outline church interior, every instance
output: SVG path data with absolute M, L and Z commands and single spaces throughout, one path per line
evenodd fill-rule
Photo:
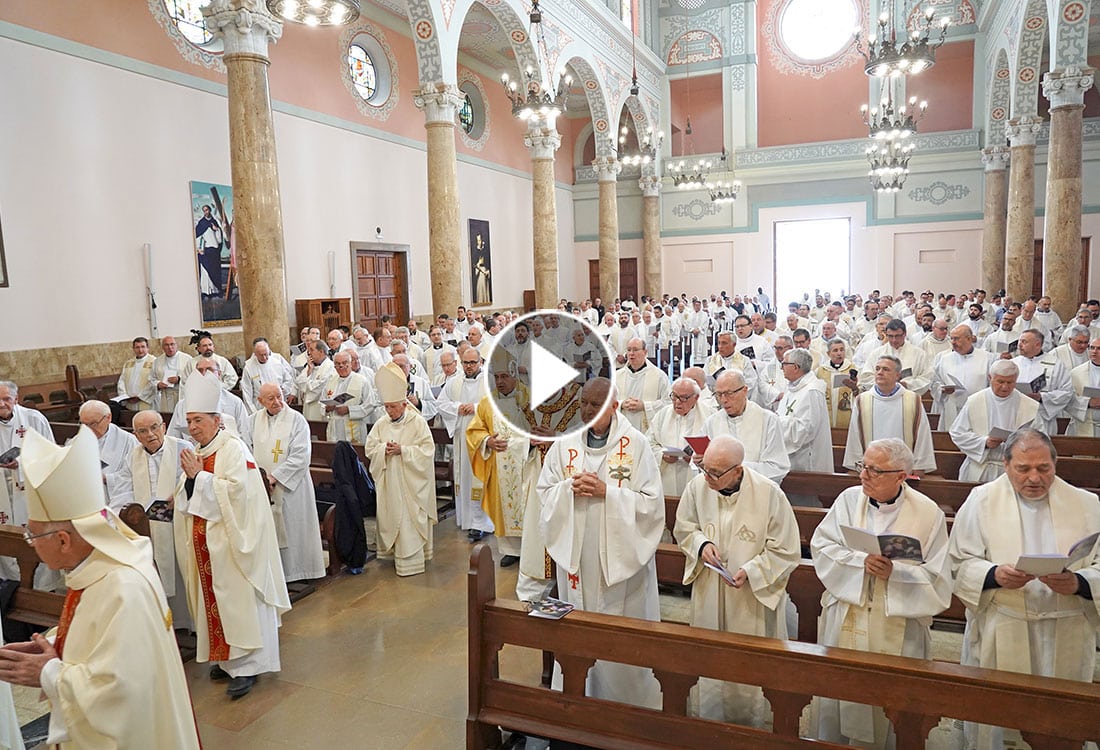
M 1100 94 L 1092 79 L 1100 60 L 1100 2 L 1072 0 L 540 0 L 316 0 L 357 9 L 350 23 L 316 25 L 278 19 L 269 8 L 291 0 L 3 0 L 0 11 L 0 248 L 0 378 L 28 385 L 116 379 L 135 337 L 188 339 L 195 330 L 211 331 L 220 355 L 246 358 L 257 335 L 286 356 L 301 327 L 354 323 L 373 331 L 384 316 L 427 324 L 459 307 L 522 312 L 571 300 L 766 293 L 780 310 L 802 294 L 921 291 L 1006 290 L 1016 300 L 1047 293 L 1064 321 L 1100 289 Z M 263 678 L 246 700 L 229 702 L 201 664 L 185 664 L 203 748 L 469 748 L 467 593 L 470 545 L 448 517 L 436 529 L 436 551 L 425 575 L 398 579 L 391 566 L 368 565 L 364 575 L 336 577 L 296 604 L 281 625 L 283 672 Z M 866 58 L 875 34 L 931 34 L 935 64 L 918 73 L 877 78 Z M 876 172 L 876 129 L 886 110 L 908 129 L 903 168 Z M 500 672 L 519 683 L 538 684 L 544 666 L 537 650 L 506 645 Z M 232 236 L 211 267 L 196 251 L 207 204 Z M 935 633 L 936 658 L 958 661 L 962 636 L 947 629 Z M 961 747 L 961 730 L 948 722 L 930 729 L 929 748 Z M 687 623 L 683 594 L 662 590 L 662 619 Z M 15 691 L 21 722 L 46 713 L 34 690 Z M 533 80 L 560 116 L 539 115 L 522 96 Z M 499 597 L 515 600 L 516 571 L 496 569 Z

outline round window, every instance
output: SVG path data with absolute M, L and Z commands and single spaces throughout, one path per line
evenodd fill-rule
M 201 8 L 209 4 L 209 0 L 163 0 L 165 9 L 172 21 L 186 40 L 195 46 L 205 51 L 213 53 L 220 53 L 223 49 L 222 41 L 215 38 L 208 28 Z
M 857 0 L 788 0 L 781 11 L 778 25 L 781 42 L 792 55 L 805 62 L 819 62 L 837 57 L 852 43 L 853 31 L 860 23 L 860 10 Z
M 369 101 L 375 95 L 377 88 L 377 74 L 375 66 L 370 54 L 361 46 L 353 43 L 349 47 L 347 59 L 349 71 L 354 86 L 357 92 L 364 100 Z

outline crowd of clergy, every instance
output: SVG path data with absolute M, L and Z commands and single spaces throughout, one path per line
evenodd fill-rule
M 1018 301 L 979 290 L 950 294 L 805 295 L 778 313 L 761 289 L 757 295 L 562 302 L 558 312 L 525 317 L 462 308 L 421 328 L 384 319 L 377 329 L 303 327 L 298 345 L 281 354 L 260 338 L 239 371 L 200 330 L 192 357 L 166 336 L 157 357 L 140 336 L 119 375 L 117 399 L 82 404 L 79 435 L 62 449 L 41 414 L 18 403 L 18 385 L 0 381 L 0 454 L 18 446 L 23 453 L 0 465 L 0 523 L 21 524 L 42 560 L 34 585 L 69 592 L 57 634 L 0 649 L 0 681 L 42 687 L 51 704 L 51 741 L 79 747 L 197 747 L 190 709 L 172 635 L 174 627 L 196 632 L 198 657 L 234 699 L 249 693 L 260 674 L 279 671 L 278 626 L 290 605 L 286 584 L 325 576 L 312 479 L 310 421 L 325 421 L 327 440 L 361 444 L 377 493 L 377 512 L 367 531 L 368 546 L 400 576 L 421 574 L 432 557 L 437 513 L 435 463 L 444 456 L 453 466 L 456 525 L 472 543 L 493 536 L 502 567 L 518 565 L 517 598 L 532 602 L 551 592 L 582 610 L 659 620 L 655 556 L 658 544 L 675 540 L 685 555 L 693 626 L 784 639 L 797 625 L 785 586 L 802 553 L 792 505 L 818 505 L 817 498 L 785 494 L 779 485 L 790 471 L 834 473 L 831 427 L 848 430 L 843 462 L 861 481 L 838 497 L 811 540 L 813 563 L 826 590 L 819 641 L 828 645 L 928 659 L 931 621 L 956 595 L 968 608 L 965 664 L 1092 681 L 1100 616 L 1100 545 L 1057 572 L 1032 576 L 1013 565 L 1021 555 L 1066 554 L 1077 540 L 1100 530 L 1100 499 L 1057 478 L 1052 436 L 1066 417 L 1070 436 L 1100 437 L 1100 303 L 1089 299 L 1071 321 L 1060 321 L 1048 297 Z M 905 481 L 936 470 L 929 411 L 966 457 L 958 479 L 978 485 L 960 509 L 950 536 L 940 507 Z M 820 699 L 813 704 L 811 731 L 821 739 L 882 748 L 892 742 L 889 723 L 879 708 Z M 761 726 L 768 717 L 759 688 L 702 680 L 691 693 L 693 714 Z M 589 695 L 659 708 L 660 687 L 649 670 L 599 660 L 588 674 Z M 562 357 L 577 377 L 541 403 L 531 406 L 531 351 L 535 344 Z M 919 561 L 853 549 L 847 527 L 920 540 Z M 164 715 L 149 726 L 100 722 L 98 707 L 133 700 L 132 715 Z M 168 666 L 151 671 L 112 654 L 143 637 Z M 966 727 L 970 747 L 1001 747 L 1006 733 L 995 727 Z M 124 521 L 132 511 L 147 516 L 150 538 L 134 535 Z M 112 576 L 132 577 L 141 594 L 122 602 Z M 666 528 L 664 496 L 680 497 L 672 540 Z M 59 478 L 88 485 L 87 497 L 58 492 Z M 120 409 L 134 410 L 132 434 L 116 425 Z M 444 426 L 453 444 L 437 447 L 430 426 Z M 19 578 L 12 559 L 0 559 L 3 577 Z

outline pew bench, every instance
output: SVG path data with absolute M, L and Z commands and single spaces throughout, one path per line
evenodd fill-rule
M 523 603 L 497 599 L 493 557 L 488 545 L 477 544 L 472 552 L 468 581 L 468 646 L 469 668 L 466 748 L 484 750 L 501 746 L 500 729 L 607 748 L 653 749 L 673 747 L 837 748 L 841 746 L 798 737 L 800 716 L 814 695 L 853 701 L 871 701 L 883 707 L 895 727 L 898 748 L 923 747 L 929 731 L 944 717 L 1018 727 L 1032 747 L 1068 750 L 1100 735 L 1095 708 L 1100 700 L 1100 686 L 1082 683 L 749 636 L 574 610 L 560 621 L 529 617 Z M 688 693 L 700 676 L 762 687 L 773 711 L 773 731 L 686 716 Z M 584 696 L 587 673 L 597 658 L 652 669 L 662 688 L 662 707 L 657 711 Z M 506 646 L 552 652 L 562 671 L 562 692 L 500 678 L 499 653 Z
M 1057 435 L 1051 438 L 1059 457 L 1069 457 L 1074 456 L 1100 458 L 1100 438 Z M 932 438 L 934 451 L 958 451 L 958 447 L 953 442 L 949 433 L 945 431 L 932 431 Z M 831 432 L 832 446 L 845 446 L 847 439 L 847 428 L 833 428 Z
M 38 626 L 51 627 L 57 625 L 64 603 L 64 595 L 34 589 L 34 575 L 40 561 L 33 548 L 28 545 L 23 537 L 24 527 L 0 524 L 0 556 L 12 557 L 16 559 L 20 574 L 19 585 L 12 598 L 11 606 L 3 616 L 7 619 Z

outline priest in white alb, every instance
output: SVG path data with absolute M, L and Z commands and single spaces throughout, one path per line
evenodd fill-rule
M 444 384 L 437 400 L 437 408 L 453 444 L 453 466 L 456 522 L 459 528 L 467 531 L 471 543 L 494 531 L 493 522 L 485 513 L 482 507 L 483 486 L 473 473 L 469 451 L 465 439 L 465 432 L 473 417 L 478 403 L 489 391 L 479 352 L 471 347 L 464 350 L 460 356 L 461 374 L 453 377 Z
M 377 546 L 379 559 L 393 559 L 397 576 L 409 576 L 425 572 L 425 563 L 433 557 L 433 528 L 437 521 L 434 461 L 434 443 L 427 422 L 406 400 L 408 382 L 402 369 L 391 361 L 376 371 L 375 382 L 386 414 L 374 424 L 363 446 L 377 490 Z
M 218 378 L 197 369 L 184 383 L 183 397 L 189 433 L 197 448 L 184 450 L 179 457 L 186 479 L 174 497 L 174 524 L 176 550 L 197 635 L 196 662 L 214 662 L 209 674 L 212 680 L 228 680 L 227 695 L 236 699 L 250 692 L 260 674 L 280 671 L 278 628 L 282 614 L 290 609 L 270 502 L 260 473 L 245 441 L 222 428 L 219 406 L 222 389 Z
M 715 393 L 720 409 L 705 420 L 703 434 L 712 439 L 719 435 L 731 435 L 740 441 L 745 452 L 744 465 L 749 468 L 779 484 L 790 470 L 790 459 L 784 440 L 782 426 L 776 414 L 749 401 L 748 389 L 742 374 L 735 370 L 723 372 L 716 380 Z M 703 457 L 697 453 L 693 457 L 693 462 L 700 467 Z
M 218 411 L 223 428 L 244 440 L 246 444 L 250 441 L 250 419 L 241 399 L 228 391 L 223 384 L 222 392 L 219 398 Z M 184 440 L 189 437 L 187 418 L 188 406 L 185 402 L 186 392 L 181 390 L 181 396 L 177 403 L 167 430 L 167 434 Z M 191 373 L 202 373 L 209 377 L 220 378 L 216 361 L 211 358 L 199 358 Z
M 279 386 L 285 398 L 296 393 L 295 372 L 288 361 L 280 353 L 273 353 L 267 340 L 261 336 L 253 340 L 253 355 L 245 362 L 240 382 L 241 398 L 248 413 L 252 414 L 260 408 L 259 399 L 260 386 L 267 383 L 274 383 Z
M 996 359 L 991 353 L 976 347 L 976 340 L 970 325 L 959 325 L 950 332 L 951 349 L 936 356 L 934 360 L 931 390 L 933 401 L 932 413 L 941 415 L 938 426 L 939 431 L 948 431 L 968 397 L 987 387 L 989 368 Z
M 906 324 L 899 319 L 893 319 L 887 323 L 884 331 L 885 343 L 876 350 L 871 351 L 859 375 L 858 381 L 861 388 L 869 388 L 875 381 L 874 367 L 879 357 L 890 354 L 901 362 L 901 373 L 900 382 L 906 389 L 920 395 L 929 389 L 933 375 L 932 368 L 933 360 L 918 346 L 908 342 L 906 334 Z
M 716 350 L 703 365 L 703 370 L 708 377 L 715 378 L 723 372 L 734 370 L 740 371 L 749 389 L 750 398 L 754 398 L 757 393 L 758 374 L 756 363 L 737 350 L 735 344 L 736 339 L 734 333 L 726 330 L 717 334 L 716 339 Z M 765 344 L 765 348 L 769 351 L 774 359 L 774 351 L 772 347 Z M 760 353 L 755 353 L 762 366 L 768 366 L 760 357 Z
M 815 373 L 825 386 L 826 405 L 831 427 L 847 429 L 850 421 L 853 400 L 858 392 L 858 387 L 852 372 L 856 369 L 847 355 L 848 347 L 842 339 L 834 338 L 829 341 L 827 351 Z
M 626 364 L 616 370 L 614 382 L 620 401 L 620 412 L 635 428 L 644 433 L 648 428 L 651 420 L 659 409 L 668 404 L 670 385 L 668 375 L 648 360 L 644 341 L 640 338 L 631 338 L 626 345 Z
M 155 384 L 156 391 L 151 408 L 162 413 L 172 413 L 179 399 L 180 387 L 180 374 L 183 366 L 192 359 L 190 355 L 179 351 L 175 337 L 167 336 L 161 340 L 162 354 L 155 358 L 151 379 Z
M 906 485 L 905 478 L 913 468 L 913 454 L 903 442 L 892 437 L 870 443 L 861 461 L 860 486 L 848 488 L 838 496 L 811 538 L 811 553 L 816 571 L 824 587 L 819 644 L 924 660 L 931 657 L 931 618 L 949 607 L 952 587 L 945 516 L 935 501 Z M 811 731 L 817 739 L 863 747 L 884 748 L 890 746 L 892 731 L 882 708 L 821 697 L 816 702 Z M 864 530 L 876 535 L 897 534 L 918 539 L 922 557 L 921 561 L 893 560 L 889 555 L 870 553 L 850 546 L 843 531 L 844 526 Z
M 96 400 L 90 400 L 83 403 L 79 409 L 78 416 L 80 422 L 91 429 L 98 442 L 102 469 L 102 476 L 107 496 L 107 505 L 117 512 L 129 501 L 129 490 L 124 471 L 124 466 L 129 460 L 131 452 L 139 443 L 130 432 L 122 430 L 113 424 L 110 409 L 106 403 Z
M 133 357 L 124 364 L 117 383 L 117 401 L 128 410 L 137 411 L 150 408 L 156 392 L 156 382 L 151 378 L 156 358 L 149 353 L 148 339 L 144 337 L 136 337 L 132 343 Z
M 691 461 L 691 451 L 685 440 L 686 436 L 702 436 L 705 419 L 713 412 L 701 405 L 700 397 L 701 389 L 695 381 L 687 377 L 682 377 L 673 383 L 671 389 L 672 403 L 659 410 L 652 421 L 646 435 L 659 467 L 662 480 L 663 494 L 667 496 L 680 496 L 691 479 L 699 474 Z
M 744 465 L 744 449 L 739 440 L 727 435 L 712 439 L 702 459 L 702 474 L 690 481 L 678 506 L 674 535 L 686 558 L 683 583 L 691 586 L 691 626 L 742 634 L 783 639 L 787 638 L 787 580 L 801 558 L 798 527 L 793 510 L 777 484 Z M 760 687 L 702 679 L 692 692 L 691 707 L 694 715 L 762 727 L 769 713 Z M 709 565 L 725 570 L 733 581 L 726 580 Z
M 655 556 L 664 528 L 664 505 L 658 468 L 644 436 L 617 414 L 618 404 L 610 380 L 596 377 L 584 386 L 581 396 L 581 417 L 588 428 L 557 442 L 548 451 L 536 488 L 542 501 L 540 524 L 548 552 L 557 565 L 558 597 L 582 610 L 657 621 L 660 617 Z M 659 685 L 650 669 L 597 660 L 587 674 L 586 695 L 657 709 L 661 702 Z M 555 665 L 553 688 L 561 689 L 561 670 Z
M 325 573 L 324 562 L 314 487 L 310 474 L 312 446 L 308 423 L 300 413 L 286 406 L 282 390 L 277 383 L 264 383 L 259 390 L 260 409 L 252 415 L 251 433 L 253 454 L 257 463 L 266 473 L 284 576 L 287 582 L 324 578 Z
M 327 382 L 335 373 L 334 365 L 328 356 L 326 343 L 318 341 L 308 343 L 306 366 L 297 374 L 295 382 L 299 399 L 302 405 L 302 413 L 308 421 L 321 421 L 325 419 L 325 408 L 321 402 Z
M 1003 444 L 1008 436 L 992 434 L 995 429 L 1011 434 L 1021 428 L 1034 426 L 1039 405 L 1016 390 L 1018 369 L 1013 361 L 995 360 L 990 370 L 990 386 L 970 395 L 950 428 L 951 439 L 966 457 L 959 471 L 959 481 L 981 483 L 993 481 L 1004 472 Z
M 829 421 L 825 395 L 825 384 L 811 370 L 813 361 L 809 351 L 802 349 L 792 349 L 785 354 L 781 369 L 788 385 L 775 411 L 783 432 L 783 441 L 789 455 L 791 471 L 833 473 L 834 467 L 831 432 L 827 425 Z M 792 505 L 819 506 L 819 501 L 815 495 L 789 495 Z
M 955 594 L 968 609 L 963 664 L 1090 683 L 1094 681 L 1100 618 L 1100 546 L 1094 540 L 1083 557 L 1065 566 L 1060 572 L 1036 575 L 1018 567 L 1022 555 L 1067 555 L 1076 542 L 1100 531 L 1100 502 L 1095 495 L 1072 486 L 1056 476 L 1057 455 L 1050 438 L 1037 430 L 1021 429 L 1005 443 L 1005 475 L 972 491 L 957 513 L 949 542 Z M 966 725 L 967 746 L 981 749 L 1002 748 L 1013 734 L 1016 748 L 1021 745 L 1018 733 L 986 725 Z
M 930 427 L 919 395 L 903 387 L 900 382 L 902 363 L 891 355 L 880 355 L 874 362 L 874 385 L 855 399 L 843 460 L 843 467 L 854 470 L 871 442 L 889 437 L 900 438 L 914 453 L 914 474 L 919 476 L 926 472 L 936 470 L 936 465 Z
M 1039 329 L 1027 329 L 1021 333 L 1018 344 L 1018 355 L 1012 359 L 1019 369 L 1018 383 L 1025 387 L 1026 391 L 1024 395 L 1037 401 L 1040 406 L 1035 427 L 1050 435 L 1057 435 L 1057 419 L 1073 398 L 1074 393 L 1069 371 L 1052 353 L 1043 353 L 1044 337 Z
M 342 349 L 333 358 L 334 371 L 325 383 L 319 400 L 327 422 L 326 439 L 330 442 L 345 441 L 362 444 L 367 433 L 367 415 L 373 414 L 376 395 L 365 375 L 352 371 L 352 353 Z
M 1091 394 L 1100 394 L 1100 336 L 1090 342 L 1087 350 L 1089 361 L 1071 371 L 1071 381 L 1075 394 L 1065 412 L 1072 418 L 1067 434 L 1084 437 L 1100 437 L 1100 395 L 1087 395 L 1084 390 L 1089 387 Z

